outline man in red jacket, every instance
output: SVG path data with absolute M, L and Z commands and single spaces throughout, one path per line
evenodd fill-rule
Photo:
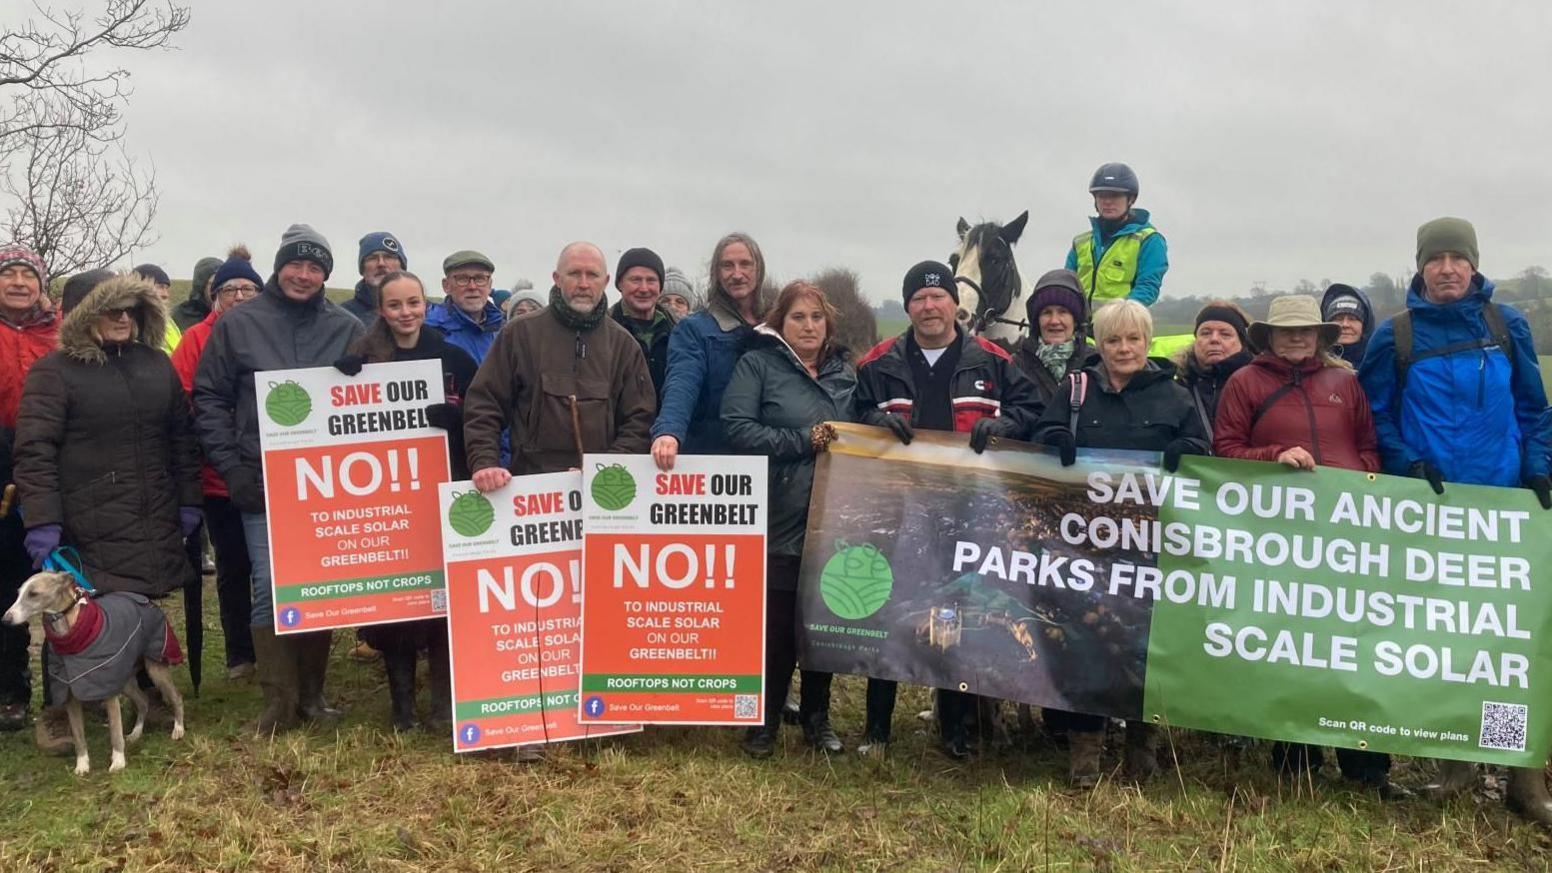
M 24 382 L 32 364 L 57 346 L 58 323 L 52 307 L 43 306 L 46 271 L 41 257 L 25 247 L 13 244 L 0 246 L 0 487 L 9 490 L 12 472 L 12 451 L 17 415 Z M 0 730 L 15 731 L 25 727 L 31 693 L 28 646 L 30 639 L 27 627 L 0 626 Z M 19 587 L 32 574 L 32 562 L 22 544 L 25 534 L 17 502 L 7 496 L 0 500 L 5 512 L 0 521 L 0 611 L 14 604 Z M 59 738 L 68 744 L 68 736 Z
M 1027 440 L 1042 410 L 1034 385 L 1013 363 L 1011 355 L 995 343 L 963 333 L 955 322 L 959 294 L 952 269 L 938 262 L 924 261 L 910 268 L 901 287 L 911 328 L 900 337 L 883 340 L 858 363 L 857 411 L 861 422 L 891 429 L 903 443 L 910 444 L 916 428 L 968 433 L 971 448 L 980 453 L 995 436 Z M 940 689 L 937 700 L 942 749 L 950 758 L 961 759 L 969 755 L 967 722 L 979 720 L 975 695 Z M 894 681 L 869 678 L 865 735 L 858 751 L 866 755 L 888 743 L 897 687 Z

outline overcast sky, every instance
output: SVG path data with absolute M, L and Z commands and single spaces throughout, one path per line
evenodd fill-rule
M 626 247 L 645 244 L 688 272 L 701 274 L 718 235 L 745 229 L 763 244 L 773 276 L 792 279 L 834 265 L 856 269 L 873 300 L 897 298 L 901 275 L 916 260 L 950 254 L 957 217 L 1006 220 L 1028 208 L 1031 219 L 1016 252 L 1026 280 L 1060 263 L 1092 209 L 1086 181 L 1102 161 L 1128 161 L 1141 176 L 1142 200 L 1171 246 L 1165 294 L 1241 293 L 1258 281 L 1283 288 L 1302 278 L 1364 282 L 1372 271 L 1409 271 L 1418 223 L 1449 213 L 1477 223 L 1485 274 L 1506 277 L 1533 263 L 1552 266 L 1552 228 L 1548 224 L 1552 4 L 1391 2 L 1053 3 L 788 2 L 774 3 L 367 2 L 267 0 L 261 3 L 199 2 L 175 52 L 132 55 L 128 147 L 154 161 L 162 194 L 158 245 L 145 255 L 187 277 L 195 260 L 243 239 L 267 265 L 287 223 L 309 221 L 331 240 L 338 264 L 330 285 L 354 283 L 356 241 L 366 231 L 389 229 L 404 241 L 412 269 L 434 278 L 445 253 L 470 246 L 494 257 L 499 287 L 525 276 L 545 288 L 558 250 L 570 239 L 593 239 L 614 259 Z

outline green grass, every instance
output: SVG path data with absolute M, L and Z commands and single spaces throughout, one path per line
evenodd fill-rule
M 419 731 L 399 736 L 385 730 L 387 697 L 379 666 L 346 660 L 350 632 L 339 632 L 328 687 L 349 710 L 342 726 L 255 740 L 240 729 L 258 710 L 258 689 L 225 680 L 213 591 L 207 591 L 209 622 L 204 693 L 189 700 L 189 736 L 174 744 L 160 727 L 130 753 L 128 769 L 109 775 L 104 727 L 89 726 L 95 769 L 89 777 L 75 778 L 68 758 L 41 758 L 29 734 L 0 735 L 0 870 L 104 871 L 109 870 L 823 870 L 1476 870 L 1545 868 L 1549 837 L 1514 817 L 1488 795 L 1387 806 L 1326 773 L 1305 784 L 1278 780 L 1265 768 L 1265 745 L 1233 762 L 1206 736 L 1172 737 L 1179 768 L 1140 788 L 1108 779 L 1092 792 L 1066 788 L 1063 754 L 1035 735 L 962 766 L 941 758 L 916 710 L 927 702 L 920 689 L 902 694 L 890 756 L 881 762 L 849 754 L 831 759 L 809 752 L 789 727 L 774 759 L 757 763 L 740 753 L 735 729 L 654 729 L 636 737 L 562 746 L 544 764 L 519 766 L 501 754 L 454 757 L 448 738 Z M 835 722 L 850 743 L 861 722 L 862 680 L 844 676 L 836 682 Z M 1396 778 L 1416 784 L 1427 777 L 1427 765 L 1402 760 Z
M 1552 396 L 1552 355 L 1540 355 L 1538 358 L 1542 380 L 1549 396 Z

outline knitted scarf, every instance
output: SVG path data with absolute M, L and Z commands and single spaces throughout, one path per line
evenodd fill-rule
M 561 324 L 569 329 L 579 331 L 589 331 L 598 326 L 607 314 L 607 309 L 603 297 L 589 313 L 579 313 L 568 304 L 558 286 L 552 286 L 548 309 Z

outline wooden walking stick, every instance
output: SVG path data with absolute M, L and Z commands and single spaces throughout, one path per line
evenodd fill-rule
M 570 409 L 573 427 L 573 433 L 578 455 L 577 467 L 581 470 L 583 463 L 583 456 L 585 452 L 580 427 L 580 418 L 576 395 L 569 395 Z

